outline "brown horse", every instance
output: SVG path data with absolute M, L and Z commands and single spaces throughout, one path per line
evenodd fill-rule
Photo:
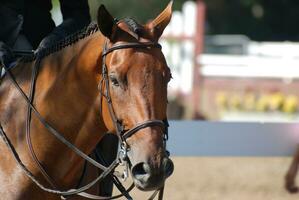
M 173 166 L 165 150 L 164 129 L 160 122 L 166 119 L 167 95 L 167 84 L 172 76 L 157 42 L 163 31 L 170 21 L 172 11 L 170 3 L 164 11 L 158 15 L 155 19 L 144 25 L 139 25 L 133 20 L 129 19 L 116 22 L 103 6 L 99 7 L 97 24 L 93 24 L 76 34 L 37 55 L 40 60 L 38 72 L 34 89 L 34 106 L 44 120 L 62 134 L 62 136 L 86 154 L 90 154 L 106 132 L 115 133 L 120 131 L 119 124 L 125 130 L 130 130 L 124 138 L 132 176 L 135 185 L 142 190 L 157 190 L 163 185 L 166 178 L 172 174 Z M 37 115 L 33 111 L 30 124 L 30 133 L 32 148 L 40 164 L 55 184 L 56 189 L 65 190 L 76 187 L 83 169 L 84 160 L 59 140 L 46 128 Z M 15 86 L 10 76 L 6 75 L 3 79 L 0 86 L 0 122 L 3 130 L 13 145 L 21 160 L 37 179 L 49 188 L 51 187 L 42 174 L 41 170 L 33 160 L 26 141 L 26 119 L 28 108 L 28 103 Z M 59 195 L 45 192 L 38 187 L 25 175 L 9 150 L 6 143 L 0 140 L 0 189 L 1 199 L 13 200 L 18 199 L 59 199 Z M 22 90 L 29 96 L 32 78 L 32 73 L 38 62 L 35 57 L 31 60 L 21 61 L 10 71 L 13 77 Z
M 298 191 L 298 187 L 296 185 L 295 180 L 298 172 L 299 164 L 299 147 L 298 147 L 296 152 L 295 153 L 291 164 L 289 169 L 288 169 L 287 173 L 285 177 L 285 186 L 287 190 L 291 193 L 297 193 Z

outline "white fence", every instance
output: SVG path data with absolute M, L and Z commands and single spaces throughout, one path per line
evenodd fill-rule
M 163 47 L 163 52 L 171 69 L 173 78 L 169 84 L 169 88 L 170 92 L 174 92 L 179 91 L 183 93 L 190 93 L 192 89 L 193 78 L 194 58 L 195 46 L 194 39 L 196 32 L 196 24 L 197 6 L 195 2 L 191 1 L 186 1 L 182 8 L 182 12 L 176 11 L 173 12 L 172 20 L 164 32 L 161 41 L 160 41 Z
M 201 66 L 199 73 L 203 76 L 212 77 L 220 77 L 243 78 L 258 78 L 295 79 L 299 78 L 299 58 L 281 57 L 265 57 L 250 55 L 220 55 L 204 54 L 199 56 L 197 60 Z
M 206 54 L 200 55 L 197 59 L 201 66 L 200 72 L 197 72 L 204 76 L 221 77 L 246 78 L 267 78 L 290 79 L 295 79 L 299 78 L 299 43 L 292 43 L 286 42 L 282 43 L 268 42 L 250 42 L 247 47 L 247 55 L 226 55 Z
M 192 76 L 194 64 L 194 50 L 195 46 L 194 41 L 194 37 L 196 33 L 196 3 L 193 1 L 188 1 L 184 3 L 181 12 L 177 11 L 173 12 L 172 20 L 164 32 L 162 38 L 160 42 L 163 47 L 163 52 L 172 71 L 173 78 L 169 85 L 169 91 L 179 91 L 185 93 L 191 92 L 192 88 Z M 56 25 L 60 24 L 62 21 L 62 16 L 59 7 L 54 7 L 52 11 L 52 15 Z

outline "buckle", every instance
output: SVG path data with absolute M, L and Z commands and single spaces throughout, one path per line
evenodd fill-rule
M 124 169 L 122 173 L 118 172 L 119 176 L 120 177 L 122 181 L 126 181 L 129 175 L 129 169 L 128 158 L 127 154 L 128 148 L 126 142 L 122 142 L 120 146 L 119 157 L 120 161 L 120 165 L 125 167 L 124 168 Z

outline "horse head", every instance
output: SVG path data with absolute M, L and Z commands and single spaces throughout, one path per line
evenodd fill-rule
M 167 126 L 160 122 L 167 120 L 166 112 L 167 106 L 167 85 L 171 78 L 171 74 L 159 44 L 157 42 L 171 18 L 172 10 L 172 1 L 155 19 L 144 25 L 138 24 L 135 20 L 128 18 L 123 20 L 117 21 L 111 16 L 104 6 L 100 6 L 98 13 L 98 25 L 101 32 L 106 38 L 106 43 L 103 51 L 102 68 L 102 80 L 100 86 L 102 97 L 101 108 L 104 122 L 109 131 L 113 133 L 119 132 L 119 136 L 123 141 L 130 165 L 131 172 L 135 185 L 142 190 L 152 190 L 160 188 L 164 183 L 166 178 L 172 174 L 174 166 L 165 149 Z

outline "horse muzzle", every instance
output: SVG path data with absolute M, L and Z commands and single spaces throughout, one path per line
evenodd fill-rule
M 172 161 L 172 160 L 167 157 L 164 157 L 161 164 L 158 168 L 153 166 L 153 164 L 146 162 L 140 162 L 131 167 L 131 171 L 134 182 L 136 187 L 141 190 L 146 191 L 156 190 L 160 188 L 164 185 L 165 180 L 173 173 L 174 169 L 174 165 Z

